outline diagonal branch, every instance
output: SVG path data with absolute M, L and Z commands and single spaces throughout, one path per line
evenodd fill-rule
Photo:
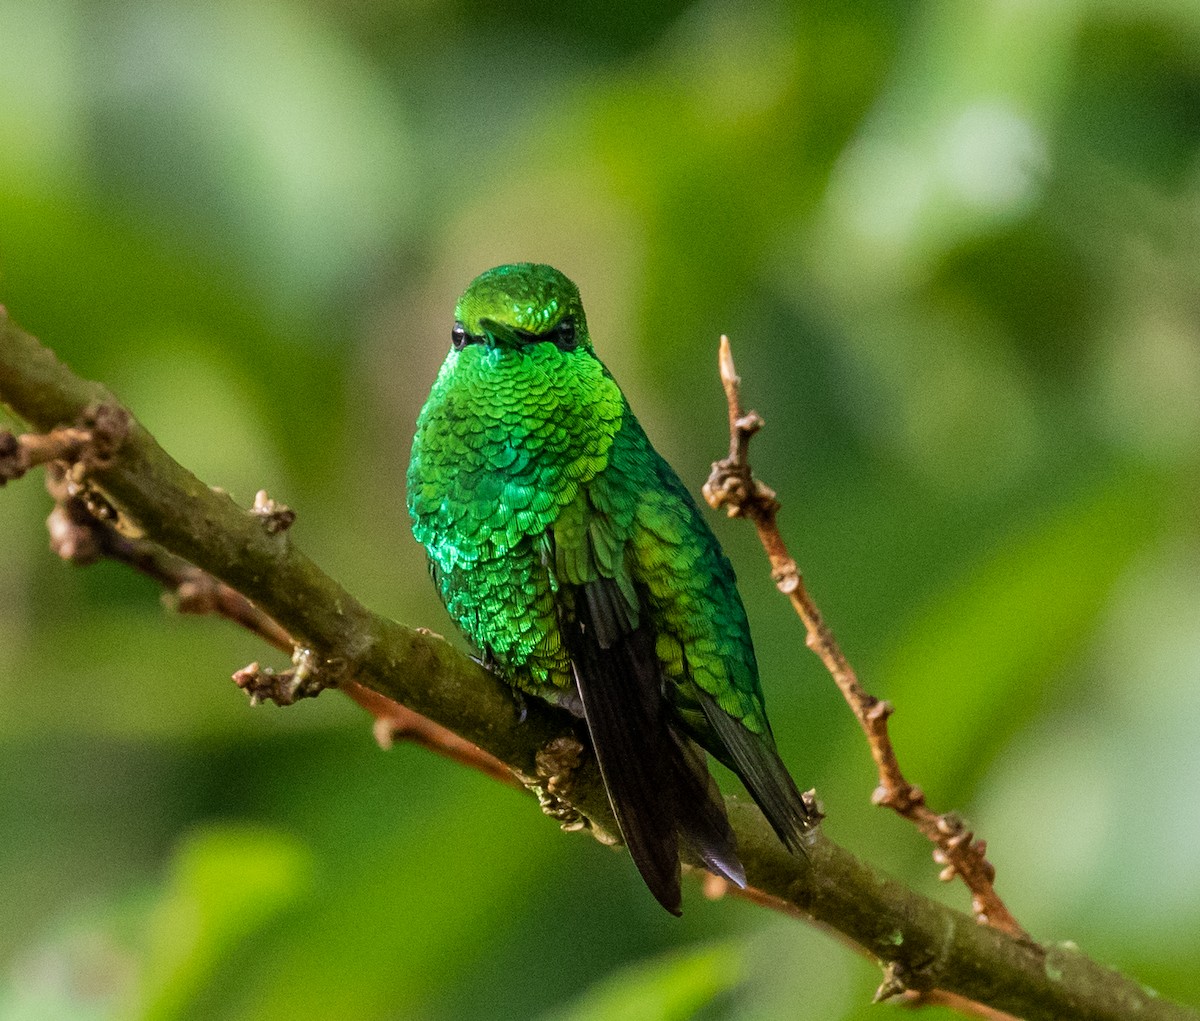
M 133 538 L 119 533 L 99 508 L 74 469 L 97 461 L 93 451 L 99 446 L 111 458 L 125 436 L 106 436 L 94 423 L 90 428 L 62 427 L 45 434 L 29 433 L 17 437 L 0 432 L 0 483 L 20 477 L 35 464 L 47 464 L 46 488 L 56 503 L 47 521 L 52 550 L 64 559 L 84 566 L 103 558 L 125 564 L 161 584 L 165 602 L 182 614 L 218 615 L 247 630 L 286 655 L 296 656 L 298 645 L 284 628 L 238 591 L 199 568 L 145 538 Z M 374 734 L 380 746 L 387 748 L 398 738 L 409 741 L 516 788 L 523 786 L 503 763 L 458 735 L 385 696 L 347 678 L 340 686 L 342 692 L 375 717 Z M 252 702 L 267 699 L 289 705 L 299 694 L 294 688 L 285 696 L 278 688 L 255 686 L 265 672 L 255 664 L 234 674 L 234 680 L 250 694 Z M 271 535 L 290 527 L 295 513 L 259 492 L 252 512 L 263 518 L 263 528 Z M 277 683 L 284 675 L 270 675 Z M 320 687 L 303 694 L 318 694 Z
M 986 857 L 986 841 L 977 840 L 955 813 L 936 814 L 926 803 L 923 791 L 905 779 L 889 736 L 887 722 L 894 707 L 865 691 L 805 586 L 801 572 L 788 550 L 776 522 L 781 505 L 774 491 L 753 476 L 748 459 L 749 441 L 766 424 L 755 411 L 743 412 L 737 375 L 728 338 L 722 335 L 719 352 L 720 373 L 728 404 L 730 431 L 730 453 L 715 464 L 703 493 L 713 508 L 724 508 L 730 517 L 747 517 L 753 522 L 771 565 L 772 577 L 778 589 L 787 596 L 807 629 L 806 643 L 822 660 L 862 727 L 878 769 L 879 785 L 871 797 L 875 804 L 888 807 L 909 820 L 935 845 L 934 860 L 943 867 L 939 877 L 946 882 L 959 875 L 972 893 L 972 906 L 978 920 L 1020 938 L 1029 938 L 994 889 L 995 869 Z
M 527 780 L 569 828 L 585 828 L 611 841 L 615 826 L 598 771 L 573 717 L 535 698 L 516 707 L 508 687 L 428 630 L 407 627 L 371 613 L 299 550 L 286 530 L 268 530 L 261 515 L 240 508 L 225 494 L 211 490 L 169 457 L 133 417 L 112 463 L 92 467 L 79 482 L 94 505 L 110 508 L 119 534 L 147 539 L 241 593 L 308 651 L 311 667 L 393 699 L 484 749 Z M 887 967 L 888 993 L 941 991 L 1034 1021 L 1071 1017 L 1093 1021 L 1113 1021 L 1135 1015 L 1147 1021 L 1200 1021 L 1197 1013 L 1157 997 L 1130 980 L 1091 961 L 1071 945 L 1043 947 L 983 925 L 882 875 L 816 830 L 806 858 L 787 854 L 755 805 L 729 797 L 727 809 L 756 898 L 834 930 Z M 106 388 L 76 377 L 32 337 L 13 325 L 0 307 L 0 401 L 42 433 L 77 424 L 90 407 L 120 408 Z

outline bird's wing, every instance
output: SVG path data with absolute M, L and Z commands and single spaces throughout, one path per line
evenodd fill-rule
M 560 626 L 597 760 L 624 839 L 648 887 L 663 906 L 676 914 L 680 909 L 680 837 L 707 867 L 741 886 L 745 881 L 734 839 L 702 754 L 672 724 L 671 708 L 665 699 L 662 673 L 649 620 L 626 570 L 624 548 L 608 519 L 591 505 L 583 488 L 578 499 L 561 513 L 552 532 L 553 571 L 558 587 Z
M 642 437 L 641 443 L 625 462 L 638 461 L 655 482 L 641 491 L 632 543 L 640 574 L 657 600 L 655 618 L 665 633 L 658 646 L 667 661 L 672 687 L 670 693 L 680 724 L 707 750 L 738 775 L 790 851 L 803 854 L 806 833 L 813 825 L 812 815 L 777 752 L 766 715 L 748 623 L 736 586 L 733 570 L 691 496 L 671 468 Z

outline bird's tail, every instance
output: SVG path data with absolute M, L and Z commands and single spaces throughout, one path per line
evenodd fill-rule
M 613 600 L 618 597 L 601 582 L 584 586 L 577 592 L 574 620 L 564 628 L 576 683 L 597 761 L 616 817 L 632 857 L 649 889 L 668 912 L 681 914 L 680 869 L 680 838 L 710 870 L 743 887 L 744 873 L 721 799 L 698 748 L 672 728 L 661 686 L 661 670 L 651 632 L 627 625 Z
M 737 852 L 736 840 L 729 823 L 719 789 L 708 769 L 704 752 L 690 739 L 671 728 L 671 740 L 675 747 L 673 758 L 678 771 L 676 779 L 676 802 L 679 806 L 678 819 L 679 831 L 696 858 L 705 864 L 710 871 L 723 877 L 741 888 L 747 886 L 744 869 Z
M 794 854 L 806 854 L 807 835 L 819 819 L 803 799 L 790 774 L 780 758 L 770 734 L 755 734 L 722 710 L 711 696 L 697 688 L 698 697 L 706 719 L 717 738 L 717 747 L 711 749 L 719 760 L 738 775 L 784 845 Z

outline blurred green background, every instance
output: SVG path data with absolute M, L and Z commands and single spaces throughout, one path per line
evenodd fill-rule
M 594 3 L 41 0 L 0 0 L 0 301 L 82 373 L 107 381 L 179 460 L 247 505 L 261 486 L 299 511 L 294 538 L 370 606 L 404 621 L 449 630 L 407 526 L 402 485 L 415 415 L 447 347 L 453 300 L 474 274 L 505 260 L 551 261 L 580 283 L 597 345 L 656 442 L 695 492 L 727 441 L 714 355 L 719 332 L 731 334 L 749 401 L 767 417 L 754 465 L 785 499 L 783 525 L 817 598 L 870 689 L 898 704 L 893 732 L 906 767 L 938 808 L 960 808 L 988 839 L 1002 896 L 1037 938 L 1067 939 L 1174 998 L 1200 1002 L 1200 717 L 1194 711 L 1200 656 L 1200 9 L 1196 0 L 1013 0 Z M 268 651 L 226 623 L 162 613 L 154 586 L 111 564 L 75 570 L 46 551 L 47 498 L 34 478 L 0 495 L 0 1019 L 871 1018 L 876 969 L 827 936 L 740 903 L 707 903 L 693 884 L 681 922 L 658 910 L 625 857 L 559 831 L 529 800 L 409 746 L 380 753 L 363 714 L 336 694 L 287 710 L 249 708 L 228 675 Z M 869 807 L 873 770 L 859 733 L 770 582 L 752 528 L 716 521 L 748 604 L 779 744 L 801 785 L 819 788 L 832 836 L 918 887 L 965 908 L 965 890 L 937 885 L 926 845 L 903 823 Z

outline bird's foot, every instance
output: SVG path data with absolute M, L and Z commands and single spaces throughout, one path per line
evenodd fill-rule
M 543 812 L 558 821 L 564 831 L 576 831 L 589 827 L 588 821 L 570 802 L 574 771 L 582 764 L 585 751 L 580 740 L 570 736 L 561 736 L 551 740 L 538 751 L 535 758 L 537 775 L 533 778 L 523 778 L 536 794 Z
M 517 714 L 517 721 L 518 725 L 524 724 L 528 716 L 528 702 L 523 692 L 513 687 L 512 691 L 515 710 Z
M 490 673 L 494 674 L 497 673 L 497 663 L 491 649 L 484 649 L 480 655 L 471 655 L 470 658 L 477 664 Z
M 485 648 L 480 655 L 470 655 L 471 660 L 494 676 L 504 679 L 502 672 L 491 650 Z M 515 687 L 510 687 L 517 719 L 517 725 L 523 724 L 526 720 L 528 715 L 528 706 L 524 692 Z

